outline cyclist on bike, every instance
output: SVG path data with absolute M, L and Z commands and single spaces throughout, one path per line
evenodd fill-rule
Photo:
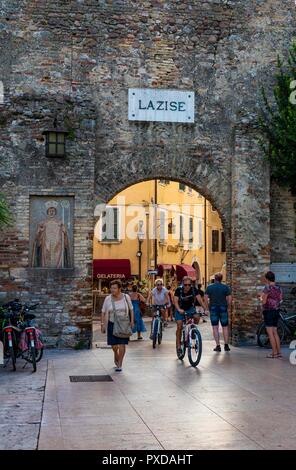
M 170 301 L 169 300 L 169 295 L 168 291 L 163 285 L 163 280 L 161 279 L 156 279 L 155 284 L 155 286 L 152 291 L 152 305 L 157 306 L 161 306 L 163 307 L 159 310 L 161 311 L 161 316 L 165 326 L 167 326 L 167 317 L 166 319 L 167 314 L 166 309 L 163 308 L 164 305 L 169 305 Z
M 198 325 L 201 315 L 201 313 L 196 312 L 195 306 L 196 300 L 205 310 L 205 306 L 202 298 L 195 286 L 192 285 L 192 279 L 188 276 L 184 276 L 182 280 L 182 285 L 177 288 L 174 295 L 174 301 L 176 309 L 175 314 L 175 319 L 177 323 L 176 337 L 177 341 L 177 346 L 178 352 L 181 352 L 181 338 L 183 325 L 183 321 L 185 317 L 185 315 L 194 319 L 194 323 Z

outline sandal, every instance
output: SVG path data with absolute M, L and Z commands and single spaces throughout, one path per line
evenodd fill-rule
M 271 353 L 272 354 L 269 354 L 265 357 L 268 358 L 277 358 L 278 356 Z

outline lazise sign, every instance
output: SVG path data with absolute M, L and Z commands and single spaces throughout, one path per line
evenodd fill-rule
M 148 121 L 169 122 L 190 123 L 194 123 L 194 91 L 185 91 L 162 89 L 153 89 L 131 88 L 128 93 L 128 119 L 136 121 Z

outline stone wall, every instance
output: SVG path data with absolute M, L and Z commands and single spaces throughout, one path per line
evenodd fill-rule
M 84 340 L 91 327 L 91 273 L 93 214 L 95 204 L 107 201 L 125 187 L 142 180 L 159 177 L 181 181 L 191 186 L 210 200 L 221 216 L 227 237 L 227 266 L 228 280 L 233 289 L 232 338 L 236 344 L 254 341 L 254 330 L 260 316 L 256 295 L 262 284 L 262 275 L 270 261 L 269 173 L 258 149 L 255 122 L 261 85 L 271 83 L 277 53 L 286 50 L 294 33 L 295 15 L 294 5 L 289 0 L 191 0 L 111 1 L 83 0 L 79 1 L 1 0 L 0 7 L 2 77 L 6 94 L 0 117 L 1 184 L 11 203 L 16 223 L 1 236 L 1 253 L 2 275 L 1 294 L 3 298 L 21 294 L 24 299 L 41 300 L 42 325 L 52 345 L 72 345 L 80 339 Z M 38 194 L 71 195 L 75 197 L 74 220 L 74 269 L 66 271 L 42 271 L 28 268 L 29 227 L 29 196 Z M 127 93 L 129 87 L 152 87 L 196 90 L 196 120 L 195 125 L 129 122 L 127 118 Z M 45 158 L 42 131 L 51 126 L 56 115 L 60 124 L 71 130 L 67 159 L 58 160 Z
M 274 182 L 271 187 L 271 214 L 270 218 L 271 228 L 271 259 L 273 263 L 282 262 L 296 262 L 296 196 L 292 195 L 288 189 L 280 187 Z

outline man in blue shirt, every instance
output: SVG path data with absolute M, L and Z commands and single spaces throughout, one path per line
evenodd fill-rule
M 227 285 L 222 283 L 222 279 L 223 277 L 221 273 L 215 274 L 215 279 L 214 283 L 209 285 L 206 290 L 205 295 L 205 299 L 204 301 L 207 308 L 210 302 L 210 318 L 213 330 L 213 335 L 216 342 L 216 346 L 213 350 L 217 352 L 221 352 L 220 340 L 219 335 L 219 320 L 223 329 L 224 345 L 224 351 L 230 351 L 228 343 L 229 339 L 228 318 L 228 309 L 230 309 L 232 300 L 231 293 L 231 289 Z

